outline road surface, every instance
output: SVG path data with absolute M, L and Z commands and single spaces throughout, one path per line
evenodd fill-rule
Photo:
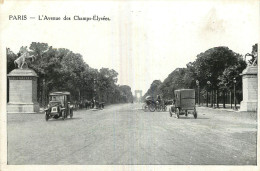
M 170 117 L 168 112 L 144 112 L 141 108 L 142 104 L 122 104 L 118 105 L 111 105 L 100 111 L 80 110 L 74 112 L 74 118 L 63 121 L 62 119 L 52 119 L 46 122 L 43 114 L 8 114 L 8 164 L 24 164 L 55 165 L 68 164 L 79 165 L 83 164 L 90 165 L 104 164 L 108 165 L 127 164 L 140 164 L 199 165 L 256 165 L 256 147 L 257 125 L 256 113 L 239 112 L 201 107 L 197 108 L 198 114 L 198 118 L 195 120 L 191 114 L 187 117 L 183 116 L 179 119 L 175 117 Z

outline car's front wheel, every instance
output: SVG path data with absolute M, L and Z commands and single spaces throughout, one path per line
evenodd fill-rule
M 48 121 L 49 120 L 49 116 L 46 112 L 45 114 L 45 120 Z
M 70 118 L 74 117 L 73 116 L 73 109 L 70 109 Z
M 178 120 L 180 116 L 178 115 L 180 115 L 180 111 L 179 108 L 176 108 L 176 113 Z

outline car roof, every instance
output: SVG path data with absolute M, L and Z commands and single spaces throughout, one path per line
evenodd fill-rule
M 70 95 L 70 92 L 65 91 L 61 91 L 59 92 L 53 92 L 49 94 L 51 95 Z

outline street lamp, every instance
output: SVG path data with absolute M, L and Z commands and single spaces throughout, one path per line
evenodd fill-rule
M 209 81 L 207 81 L 207 85 L 210 87 L 211 86 L 211 82 Z M 207 91 L 207 108 L 208 106 L 208 89 Z
M 196 80 L 196 84 L 198 87 L 198 105 L 200 105 L 200 87 L 199 82 L 200 81 Z
M 93 97 L 94 105 L 93 103 L 93 108 L 96 108 L 96 80 L 94 77 L 93 82 L 93 88 L 94 92 Z
M 238 109 L 236 107 L 236 78 L 233 78 L 234 88 L 234 110 Z
M 96 94 L 96 79 L 94 77 L 93 81 L 94 85 L 93 83 L 94 93 L 94 98 Z

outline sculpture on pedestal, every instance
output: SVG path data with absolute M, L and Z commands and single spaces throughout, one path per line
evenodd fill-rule
M 17 58 L 13 63 L 17 64 L 18 69 L 15 69 L 10 72 L 7 76 L 8 76 L 9 84 L 9 101 L 7 105 L 7 112 L 10 113 L 35 113 L 39 112 L 39 104 L 37 101 L 37 80 L 38 76 L 35 72 L 34 70 L 28 68 L 28 65 L 26 61 L 28 59 L 32 59 L 33 62 L 35 58 L 33 55 L 29 55 L 29 50 L 28 52 L 27 47 L 21 47 L 20 52 L 21 56 Z
M 253 59 L 249 60 L 247 68 L 239 75 L 242 75 L 243 89 L 243 100 L 241 103 L 240 107 L 240 111 L 257 111 L 258 93 L 258 79 L 257 81 L 258 68 L 257 63 L 258 61 L 257 44 L 253 46 L 253 50 L 251 54 L 246 54 L 245 57 L 246 59 L 246 56 L 251 56 L 252 58 Z

